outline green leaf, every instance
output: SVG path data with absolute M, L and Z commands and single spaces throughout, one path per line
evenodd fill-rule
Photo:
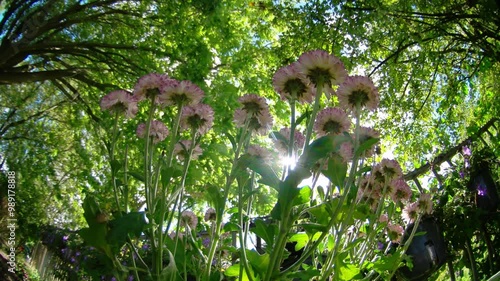
M 343 264 L 340 268 L 339 272 L 340 272 L 339 276 L 339 280 L 352 280 L 360 273 L 360 269 L 354 265 L 350 264 Z M 358 279 L 360 278 L 355 278 Z
M 320 271 L 317 269 L 310 267 L 312 268 L 306 268 L 308 269 L 298 271 L 286 276 L 287 278 L 287 280 L 299 280 L 304 281 L 311 280 L 315 277 L 320 275 Z
M 304 112 L 301 116 L 296 119 L 296 125 L 298 125 L 304 120 L 310 116 L 312 112 L 309 110 L 308 110 Z
M 355 153 L 355 157 L 357 157 L 363 154 L 363 152 L 364 152 L 369 149 L 375 144 L 379 141 L 379 138 L 369 138 L 362 143 L 361 143 Z
M 225 133 L 227 137 L 231 143 L 233 150 L 234 151 L 236 151 L 237 145 L 237 144 L 234 138 L 230 133 L 227 132 Z
M 373 214 L 369 205 L 362 203 L 356 206 L 355 210 L 353 215 L 355 219 L 357 219 L 363 221 L 367 218 L 372 214 Z
M 136 179 L 142 182 L 144 182 L 145 181 L 143 173 L 139 172 L 132 171 L 128 171 L 129 176 L 130 175 Z
M 160 275 L 160 280 L 164 281 L 168 281 L 173 279 L 174 276 L 176 276 L 178 270 L 176 266 L 175 259 L 172 253 L 168 250 L 167 250 L 169 257 L 169 264 L 164 268 L 163 269 Z
M 300 188 L 298 193 L 296 197 L 293 200 L 292 206 L 295 206 L 307 203 L 309 202 L 311 197 L 312 191 L 310 187 L 309 186 L 305 186 L 301 188 Z
M 239 226 L 236 223 L 230 222 L 226 223 L 225 223 L 223 228 L 224 232 L 228 232 L 237 231 L 239 230 Z
M 377 260 L 373 263 L 373 269 L 377 272 L 381 274 L 382 274 L 386 271 L 389 271 L 399 267 L 400 262 L 401 263 L 400 255 L 399 251 L 389 255 L 384 256 Z
M 295 249 L 295 251 L 298 251 L 306 246 L 310 239 L 308 234 L 304 233 L 297 233 L 293 235 L 289 238 L 290 243 L 291 242 L 296 242 Z
M 113 246 L 113 250 L 117 253 L 121 247 L 125 244 L 128 236 L 139 238 L 145 227 L 147 223 L 146 224 L 145 216 L 144 212 L 131 212 L 109 222 L 109 227 L 110 229 L 107 238 L 108 243 Z
M 314 216 L 319 224 L 326 226 L 328 224 L 330 216 L 329 212 L 327 210 L 326 205 L 327 204 L 323 203 L 322 204 L 315 206 L 309 209 L 308 212 Z
M 327 170 L 323 170 L 322 172 L 335 186 L 339 187 L 339 188 L 344 186 L 344 182 L 346 177 L 348 166 L 347 168 L 347 163 L 343 161 L 343 159 L 338 155 L 333 155 L 330 159 L 329 157 Z
M 102 252 L 106 254 L 107 257 L 112 258 L 113 256 L 110 245 L 106 242 L 107 230 L 107 225 L 105 224 L 94 225 L 94 226 L 90 228 L 84 228 L 79 230 L 79 234 L 85 242 L 89 245 L 94 247 Z
M 246 250 L 246 252 L 247 258 L 253 269 L 262 276 L 265 274 L 269 266 L 270 258 L 269 254 L 267 253 L 261 255 L 255 251 L 253 250 Z
M 261 176 L 260 183 L 267 185 L 277 190 L 279 185 L 280 181 L 278 177 L 273 170 L 270 165 L 264 162 L 257 157 L 250 155 L 246 154 L 241 156 L 238 162 L 238 166 L 251 169 L 257 173 Z
M 92 227 L 96 225 L 101 225 L 101 223 L 97 221 L 97 216 L 102 213 L 102 212 L 94 196 L 90 195 L 87 195 L 84 200 L 83 205 L 84 213 L 84 217 L 90 227 Z
M 256 219 L 254 223 L 255 223 L 255 227 L 251 228 L 250 230 L 265 241 L 268 248 L 272 248 L 274 243 L 274 239 L 278 231 L 278 227 L 275 224 L 267 223 L 260 219 Z
M 238 277 L 239 275 L 240 268 L 240 264 L 238 263 L 239 264 L 235 264 L 226 269 L 227 270 L 223 273 L 227 276 L 230 277 Z
M 327 231 L 326 225 L 315 223 L 304 223 L 298 225 L 301 227 L 305 230 L 308 235 L 312 236 L 316 233 L 319 232 L 323 232 Z
M 123 164 L 121 161 L 115 159 L 110 163 L 112 171 L 117 172 L 122 168 Z
M 238 277 L 239 275 L 240 269 L 240 265 L 239 263 L 231 266 L 224 272 L 225 275 L 229 277 Z M 240 281 L 248 281 L 250 280 L 247 275 L 245 270 L 243 270 L 243 275 Z M 250 268 L 251 274 L 254 275 L 252 269 L 253 268 Z M 252 280 L 256 280 L 255 276 L 253 276 Z

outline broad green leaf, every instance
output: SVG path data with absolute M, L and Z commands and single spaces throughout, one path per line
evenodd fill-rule
M 90 195 L 87 195 L 84 200 L 83 205 L 84 212 L 84 216 L 89 226 L 92 227 L 96 225 L 100 225 L 102 223 L 97 221 L 97 216 L 102 213 L 102 212 L 94 196 Z
M 326 203 L 325 203 L 318 205 L 311 208 L 307 211 L 310 213 L 314 216 L 319 224 L 326 226 L 330 220 L 331 216 L 326 207 Z
M 129 176 L 130 175 L 136 179 L 142 182 L 144 182 L 145 181 L 144 176 L 142 172 L 130 171 L 128 171 Z
M 123 167 L 123 163 L 120 161 L 116 159 L 115 159 L 109 164 L 111 165 L 111 169 L 116 173 L 117 172 Z
M 278 231 L 278 227 L 274 224 L 270 223 L 267 223 L 260 219 L 257 219 L 253 222 L 255 223 L 255 227 L 251 228 L 250 230 L 265 241 L 267 246 L 269 247 L 273 247 L 274 243 L 274 239 Z
M 269 164 L 266 163 L 257 157 L 250 155 L 246 154 L 246 155 L 241 156 L 239 160 L 237 165 L 241 167 L 249 168 L 257 173 L 261 176 L 260 183 L 267 185 L 277 190 L 280 182 L 279 178 L 277 176 Z
M 295 206 L 307 203 L 310 201 L 311 197 L 312 190 L 311 189 L 309 186 L 305 186 L 301 188 L 300 188 L 298 193 L 296 197 L 293 200 L 292 206 Z
M 298 271 L 286 276 L 287 278 L 291 278 L 288 280 L 297 280 L 306 281 L 311 280 L 315 277 L 320 275 L 320 270 L 312 268 L 306 268 L 308 269 Z
M 295 233 L 297 234 L 293 234 L 289 239 L 290 242 L 296 242 L 295 249 L 295 251 L 298 251 L 306 246 L 309 241 L 309 235 L 305 233 Z
M 107 230 L 107 226 L 104 224 L 98 224 L 100 225 L 95 225 L 91 228 L 84 228 L 79 230 L 79 234 L 88 245 L 94 247 L 104 253 L 110 258 L 113 256 L 110 245 L 106 242 Z
M 172 253 L 168 250 L 167 250 L 169 257 L 169 262 L 167 266 L 163 268 L 163 269 L 160 275 L 160 280 L 163 281 L 168 281 L 172 280 L 173 277 L 177 275 L 178 268 L 177 270 L 175 259 Z
M 360 278 L 354 278 L 358 276 L 360 273 L 360 269 L 354 265 L 350 264 L 344 264 L 340 267 L 339 272 L 340 270 L 339 280 L 345 280 L 362 279 Z
M 395 253 L 381 257 L 373 263 L 373 266 L 374 270 L 381 274 L 385 272 L 385 271 L 389 271 L 398 268 L 400 263 L 401 263 L 401 257 L 399 252 L 395 252 Z
M 265 274 L 269 266 L 270 258 L 269 254 L 265 253 L 261 255 L 255 251 L 253 250 L 246 250 L 246 252 L 247 258 L 253 269 L 262 276 Z
M 224 274 L 229 277 L 238 277 L 239 275 L 240 269 L 240 265 L 239 263 L 231 265 L 229 268 L 227 268 L 224 273 Z
M 343 160 L 339 155 L 335 155 L 331 157 L 330 157 L 328 161 L 328 163 L 327 170 L 323 170 L 322 172 L 335 186 L 340 187 L 338 188 L 344 187 L 344 182 L 346 177 L 347 171 L 347 163 L 343 161 Z
M 144 229 L 146 225 L 145 215 L 144 212 L 131 212 L 109 222 L 109 232 L 107 236 L 107 240 L 109 244 L 113 245 L 116 252 L 117 253 L 121 247 L 125 244 L 127 237 L 134 237 L 139 238 Z
M 363 153 L 364 152 L 369 149 L 374 145 L 381 139 L 377 138 L 369 138 L 359 145 L 359 146 L 355 153 L 355 157 L 362 155 Z

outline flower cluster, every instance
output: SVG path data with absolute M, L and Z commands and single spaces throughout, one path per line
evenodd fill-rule
M 321 50 L 314 50 L 303 54 L 294 62 L 277 70 L 272 79 L 273 86 L 282 101 L 290 103 L 290 124 L 270 134 L 276 149 L 288 159 L 298 159 L 297 165 L 285 164 L 281 174 L 275 172 L 272 155 L 268 149 L 255 143 L 264 143 L 263 139 L 254 140 L 256 134 L 265 136 L 272 129 L 274 120 L 266 99 L 256 94 L 246 94 L 238 98 L 239 106 L 233 113 L 234 126 L 240 130 L 232 141 L 234 152 L 229 171 L 213 172 L 226 178 L 205 181 L 205 192 L 199 196 L 185 190 L 185 184 L 189 181 L 190 163 L 201 155 L 201 136 L 207 134 L 214 124 L 214 112 L 210 106 L 201 103 L 205 93 L 192 82 L 175 80 L 167 76 L 153 73 L 139 78 L 132 94 L 124 90 L 112 92 L 101 99 L 101 108 L 131 118 L 138 114 L 137 103 L 146 99 L 150 104 L 148 121 L 137 126 L 136 135 L 145 141 L 144 166 L 145 176 L 143 188 L 150 229 L 144 232 L 152 249 L 153 271 L 160 275 L 166 260 L 163 255 L 167 248 L 171 264 L 179 262 L 184 266 L 182 276 L 187 279 L 190 273 L 207 281 L 221 276 L 213 274 L 212 270 L 222 270 L 228 278 L 250 276 L 255 280 L 273 280 L 290 278 L 289 272 L 301 271 L 299 263 L 287 263 L 287 256 L 295 256 L 301 262 L 319 256 L 327 257 L 315 260 L 319 270 L 310 271 L 322 281 L 351 270 L 360 276 L 364 271 L 390 279 L 399 265 L 399 261 L 383 273 L 373 271 L 378 261 L 385 258 L 390 245 L 407 243 L 404 224 L 417 223 L 421 217 L 432 213 L 432 202 L 428 192 L 415 196 L 403 177 L 403 172 L 399 163 L 391 159 L 380 159 L 377 144 L 381 134 L 371 127 L 361 126 L 362 110 L 375 111 L 379 104 L 379 92 L 369 77 L 349 76 L 341 60 L 333 55 Z M 262 209 L 255 205 L 264 200 L 275 204 L 267 220 L 251 219 Z M 256 246 L 257 253 L 248 250 L 250 231 L 266 241 L 266 247 Z M 151 150 L 168 148 L 166 160 L 153 161 Z M 207 204 L 200 208 L 193 199 L 204 198 Z M 328 179 L 327 184 L 317 185 L 318 180 L 323 176 Z M 302 118 L 295 119 L 296 112 L 305 110 Z M 287 245 L 300 239 L 293 251 Z M 198 216 L 196 212 L 208 206 L 204 215 Z M 156 114 L 156 110 L 170 110 L 168 114 Z M 228 250 L 239 259 L 229 260 Z M 312 184 L 304 186 L 300 183 L 310 179 Z M 234 240 L 227 246 L 230 231 Z M 173 159 L 179 159 L 177 166 L 172 165 Z M 168 137 L 169 143 L 158 147 Z M 351 264 L 342 268 L 348 259 Z M 223 220 L 231 220 L 224 226 Z M 116 195 L 117 206 L 121 203 Z
M 237 127 L 241 128 L 245 128 L 256 131 L 261 135 L 265 135 L 271 129 L 273 122 L 273 118 L 269 111 L 269 107 L 265 99 L 257 95 L 253 94 L 248 94 L 239 98 L 238 100 L 242 106 L 235 111 L 234 116 L 234 121 Z
M 280 129 L 279 133 L 280 137 L 278 138 L 273 139 L 277 149 L 284 155 L 287 155 L 290 141 L 291 130 L 287 127 Z M 303 134 L 299 131 L 295 130 L 294 132 L 293 141 L 293 146 L 294 150 L 296 150 L 300 149 L 304 146 L 305 138 Z

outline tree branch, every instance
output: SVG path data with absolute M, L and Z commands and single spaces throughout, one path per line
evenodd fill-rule
M 0 72 L 0 85 L 5 84 L 10 84 L 31 82 L 60 79 L 61 78 L 73 77 L 78 74 L 78 70 L 74 69 L 67 69 L 63 70 L 55 70 L 32 72 Z

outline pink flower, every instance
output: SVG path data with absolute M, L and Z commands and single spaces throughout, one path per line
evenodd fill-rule
M 342 158 L 344 162 L 348 162 L 352 160 L 354 153 L 354 149 L 353 144 L 349 141 L 345 141 L 347 142 L 343 142 L 340 146 L 339 154 Z
M 390 220 L 388 220 L 388 215 L 386 214 L 381 214 L 378 220 L 380 223 L 386 223 Z
M 169 133 L 168 128 L 160 121 L 156 120 L 152 120 L 151 122 L 150 129 L 150 134 L 149 134 L 153 139 L 153 143 L 157 143 L 164 140 L 167 137 Z M 144 138 L 146 133 L 146 124 L 144 123 L 140 123 L 137 128 L 136 133 L 139 138 Z
M 360 145 L 366 141 L 370 139 L 379 138 L 380 136 L 379 132 L 371 128 L 367 127 L 360 126 L 359 131 L 359 143 Z M 372 157 L 375 151 L 376 145 L 376 143 L 370 147 L 366 150 L 364 152 L 363 156 L 369 158 L 367 157 Z
M 324 109 L 318 113 L 315 124 L 314 125 L 314 129 L 318 135 L 318 136 L 322 136 L 330 134 L 333 135 L 338 135 L 344 132 L 349 130 L 351 122 L 346 113 L 342 109 L 338 108 L 333 108 L 329 107 Z
M 372 171 L 372 175 L 374 176 L 374 180 L 382 184 L 389 183 L 394 179 L 400 178 L 403 176 L 401 167 L 400 167 L 399 163 L 395 160 L 387 159 L 385 158 L 375 166 Z
M 348 75 L 343 63 L 336 57 L 322 50 L 316 50 L 303 53 L 298 60 L 298 67 L 300 72 L 310 79 L 317 89 L 319 80 L 323 81 L 324 85 L 322 90 L 328 95 L 333 93 L 332 86 L 341 84 L 345 80 Z
M 179 240 L 183 240 L 184 238 L 184 233 L 181 232 L 177 234 L 177 233 L 172 231 L 169 235 L 169 237 L 173 240 L 175 240 L 177 237 Z
M 204 221 L 215 221 L 216 219 L 216 212 L 214 208 L 209 208 L 205 213 L 204 219 L 206 220 Z
M 100 102 L 101 111 L 107 110 L 111 112 L 125 113 L 126 118 L 134 118 L 138 111 L 137 101 L 130 93 L 124 90 L 117 90 L 111 92 L 103 97 Z
M 282 100 L 288 100 L 293 99 L 297 100 L 301 103 L 308 103 L 312 102 L 313 92 L 309 85 L 311 82 L 303 73 L 299 72 L 297 63 L 293 63 L 289 65 L 281 68 L 277 71 L 273 77 L 273 86 L 275 91 L 279 93 Z
M 242 104 L 242 107 L 236 110 L 234 114 L 234 121 L 237 127 L 243 127 L 247 126 L 251 129 L 257 131 L 260 135 L 265 135 L 269 130 L 272 127 L 273 119 L 269 111 L 269 108 L 264 98 L 261 97 L 254 94 L 248 94 L 240 97 L 238 101 Z
M 138 101 L 142 101 L 146 98 L 155 98 L 155 103 L 160 104 L 159 96 L 161 92 L 161 88 L 163 87 L 165 83 L 169 83 L 170 80 L 173 81 L 175 80 L 171 79 L 166 75 L 162 75 L 155 73 L 151 73 L 145 75 L 138 79 L 137 83 L 134 87 L 134 96 Z
M 407 183 L 406 182 L 406 181 L 401 178 L 397 179 L 392 180 L 391 185 L 394 186 L 392 196 L 393 201 L 397 202 L 401 202 L 410 200 L 412 193 L 411 189 Z
M 288 144 L 290 140 L 290 128 L 284 128 L 280 129 L 279 133 L 282 137 L 282 139 L 275 139 L 274 142 L 278 150 L 285 154 L 289 153 L 288 152 Z M 294 149 L 296 150 L 301 148 L 304 146 L 305 138 L 303 134 L 299 131 L 295 130 L 294 133 Z
M 180 160 L 184 160 L 187 157 L 192 145 L 192 141 L 190 140 L 183 140 L 177 143 L 176 143 L 174 147 L 173 154 L 177 156 Z M 197 143 L 196 145 L 191 153 L 191 160 L 196 160 L 201 155 L 203 151 L 199 146 Z
M 365 175 L 360 181 L 359 185 L 359 189 L 363 191 L 365 196 L 380 198 L 380 185 L 376 182 L 374 181 L 373 176 L 369 175 Z
M 181 226 L 187 226 L 192 230 L 196 229 L 196 227 L 198 223 L 198 219 L 196 215 L 191 211 L 190 210 L 186 210 L 181 213 L 181 220 L 180 222 Z
M 199 104 L 195 106 L 191 106 L 183 107 L 182 111 L 181 120 L 181 127 L 186 130 L 192 129 L 196 130 L 199 134 L 203 134 L 207 133 L 212 126 L 213 125 L 214 113 L 211 107 L 205 104 Z
M 371 80 L 367 77 L 363 76 L 350 76 L 340 85 L 337 91 L 337 96 L 338 96 L 340 105 L 347 110 L 348 109 L 355 110 L 357 105 L 361 107 L 365 107 L 370 110 L 374 110 L 377 109 L 379 102 L 379 96 L 378 91 Z
M 174 80 L 169 83 L 166 83 L 162 86 L 161 91 L 159 98 L 162 104 L 169 105 L 177 105 L 179 106 L 194 105 L 198 104 L 204 96 L 204 92 L 196 85 L 189 81 L 183 81 L 179 82 Z
M 404 231 L 403 227 L 401 225 L 393 224 L 388 224 L 387 229 L 387 234 L 390 240 L 394 243 L 400 243 L 403 235 Z
M 250 145 L 248 148 L 247 153 L 252 156 L 256 157 L 260 159 L 264 162 L 270 162 L 271 158 L 271 154 L 270 154 L 269 150 L 258 145 Z
M 428 193 L 421 193 L 419 198 L 417 202 L 417 204 L 419 211 L 423 214 L 431 214 L 433 209 L 433 203 L 431 199 L 431 195 Z
M 407 224 L 415 222 L 418 216 L 418 206 L 417 202 L 412 202 L 414 203 L 409 203 L 409 204 L 405 206 L 402 212 L 402 217 L 403 219 Z

